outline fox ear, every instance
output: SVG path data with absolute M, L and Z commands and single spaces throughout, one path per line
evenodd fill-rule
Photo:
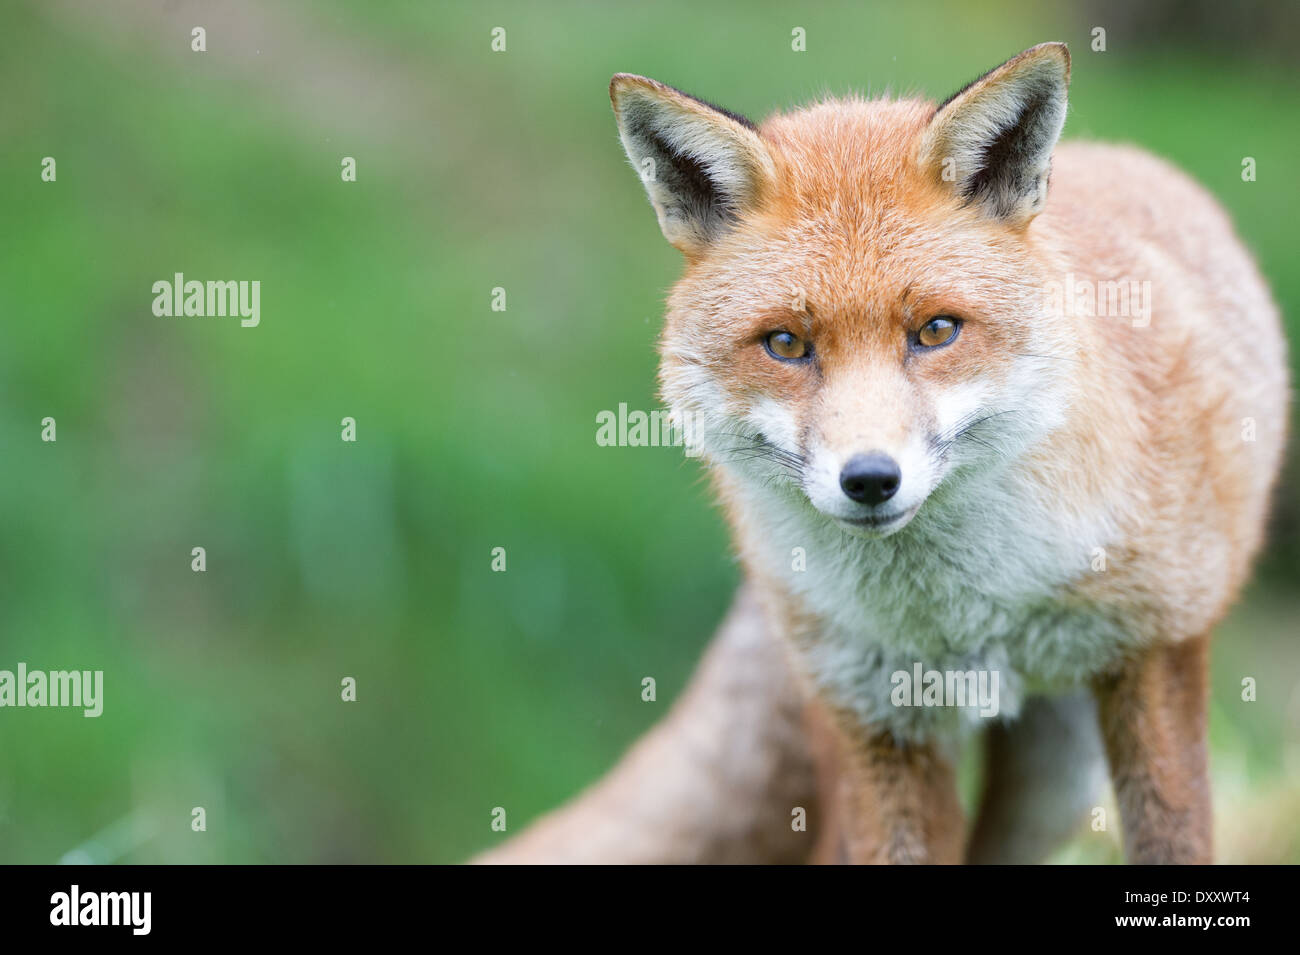
M 741 213 L 756 205 L 774 174 L 772 157 L 750 121 L 710 105 L 656 81 L 629 74 L 616 74 L 610 83 L 610 94 L 622 143 L 650 198 L 666 240 L 686 254 L 698 253 L 728 229 Z
M 1065 120 L 1070 59 L 1064 43 L 1046 43 L 1030 48 L 966 86 L 940 105 L 921 139 L 919 157 L 924 169 L 967 201 L 980 205 L 988 214 L 1016 225 L 1026 225 L 1043 207 L 1046 197 L 1051 157 Z

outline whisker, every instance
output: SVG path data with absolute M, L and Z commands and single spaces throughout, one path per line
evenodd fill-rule
M 1042 354 L 1017 352 L 1011 353 L 1020 357 L 1025 357 L 1039 359 L 1047 359 L 1061 361 L 1066 361 L 1078 364 L 1082 363 L 1080 359 L 1074 358 L 1067 356 L 1046 355 Z
M 751 461 L 756 460 L 766 460 L 801 481 L 806 460 L 803 455 L 778 447 L 760 433 L 747 433 L 740 431 L 723 431 L 724 436 L 736 438 L 749 443 L 737 447 L 722 449 L 719 453 L 729 456 L 733 460 Z
M 973 411 L 957 421 L 948 431 L 937 436 L 931 442 L 934 449 L 940 457 L 946 457 L 951 448 L 960 440 L 964 439 L 973 442 L 995 454 L 1005 453 L 994 444 L 974 432 L 975 429 L 989 421 L 1008 415 L 1020 415 L 1019 411 L 1011 409 L 998 412 L 984 413 L 980 410 Z

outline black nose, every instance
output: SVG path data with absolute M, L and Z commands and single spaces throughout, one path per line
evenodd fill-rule
M 840 484 L 845 494 L 854 501 L 871 505 L 877 505 L 887 500 L 895 494 L 901 481 L 901 473 L 896 461 L 879 451 L 853 456 L 841 471 Z

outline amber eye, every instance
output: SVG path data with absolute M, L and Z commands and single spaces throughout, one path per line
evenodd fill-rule
M 789 361 L 801 360 L 809 356 L 810 350 L 806 342 L 802 339 L 786 331 L 775 331 L 768 334 L 764 340 L 765 347 L 772 356 L 779 359 Z
M 932 348 L 947 344 L 955 338 L 960 327 L 960 320 L 950 316 L 937 316 L 926 323 L 917 334 L 917 342 L 921 347 Z

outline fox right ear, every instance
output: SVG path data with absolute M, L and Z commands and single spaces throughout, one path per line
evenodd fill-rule
M 630 74 L 615 74 L 610 85 L 610 94 L 623 146 L 646 189 L 668 243 L 689 255 L 698 254 L 728 228 L 742 212 L 756 205 L 774 174 L 773 159 L 750 121 L 717 108 L 656 81 Z
M 1045 205 L 1052 153 L 1065 122 L 1070 59 L 1064 43 L 1043 43 L 1024 52 L 969 84 L 938 107 L 921 140 L 919 157 L 923 167 L 967 202 L 980 206 L 989 215 L 1015 225 L 1026 225 Z

